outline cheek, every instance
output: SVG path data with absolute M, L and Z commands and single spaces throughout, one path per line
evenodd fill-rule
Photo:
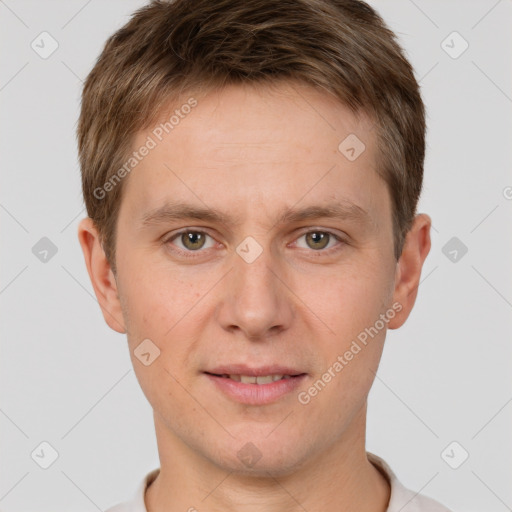
M 315 347 L 320 355 L 322 362 L 321 373 L 312 393 L 318 392 L 317 404 L 327 407 L 332 415 L 342 421 L 346 412 L 350 410 L 354 411 L 362 405 L 371 387 L 381 357 L 386 331 L 386 324 L 382 325 L 380 315 L 388 309 L 387 302 L 389 295 L 389 280 L 381 266 L 366 263 L 359 267 L 355 265 L 337 269 L 337 274 L 326 281 L 322 291 L 304 288 L 305 301 L 330 330 L 323 336 L 315 337 Z M 339 404 L 338 408 L 327 404 Z M 376 330 L 375 323 L 379 322 Z
M 157 389 L 161 388 L 164 395 L 172 395 L 179 387 L 172 375 L 181 381 L 187 369 L 193 367 L 192 357 L 208 321 L 211 315 L 207 314 L 208 301 L 203 299 L 213 284 L 211 280 L 199 275 L 183 277 L 177 269 L 163 268 L 156 265 L 135 273 L 133 279 L 127 280 L 123 288 L 126 311 L 125 320 L 128 327 L 128 340 L 133 364 L 142 387 L 150 394 L 153 387 Z M 147 339 L 151 340 L 159 350 L 158 358 L 147 368 L 139 362 L 134 354 L 141 342 Z M 151 398 L 147 395 L 151 403 L 157 396 Z
M 322 280 L 322 286 L 304 286 L 298 294 L 304 301 L 330 329 L 332 335 L 338 339 L 345 339 L 356 334 L 379 318 L 379 314 L 385 310 L 392 292 L 389 277 L 378 267 L 366 264 L 341 267 L 337 268 Z
M 164 338 L 170 329 L 186 316 L 187 312 L 200 300 L 202 287 L 197 278 L 190 279 L 190 275 L 186 280 L 176 269 L 141 264 L 128 265 L 124 270 L 126 277 L 123 288 L 123 297 L 124 309 L 129 322 L 132 333 L 149 337 L 153 336 L 157 339 Z
M 186 365 L 189 351 L 194 345 L 195 330 L 196 324 L 190 325 L 190 321 L 197 312 L 194 307 L 202 294 L 194 289 L 194 284 L 178 278 L 167 270 L 163 271 L 154 267 L 149 271 L 149 266 L 144 270 L 131 273 L 134 277 L 124 282 L 123 295 L 125 318 L 128 328 L 128 341 L 132 362 L 137 378 L 146 397 L 153 407 L 158 410 L 166 403 L 180 404 L 184 400 L 182 389 L 175 379 L 182 380 L 182 370 Z M 144 340 L 151 340 L 156 349 L 151 344 L 149 351 L 157 355 L 147 366 L 136 356 L 142 352 L 139 348 Z

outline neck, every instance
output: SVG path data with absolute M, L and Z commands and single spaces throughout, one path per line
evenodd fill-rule
M 379 470 L 368 461 L 365 448 L 366 403 L 339 439 L 324 452 L 319 453 L 295 470 L 284 475 L 276 475 L 266 472 L 266 476 L 250 476 L 221 468 L 186 445 L 155 415 L 155 426 L 160 457 L 160 472 L 155 480 L 146 490 L 145 501 L 148 512 L 203 511 L 223 510 L 227 512 L 300 512 L 307 510 L 321 510 L 328 512 L 355 510 L 359 512 L 385 512 L 390 498 L 389 483 Z

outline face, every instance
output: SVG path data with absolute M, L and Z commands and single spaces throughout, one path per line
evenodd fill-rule
M 157 143 L 126 178 L 118 221 L 116 295 L 103 300 L 102 307 L 115 311 L 119 300 L 120 324 L 108 323 L 119 332 L 126 330 L 136 376 L 154 410 L 159 445 L 178 446 L 227 471 L 284 474 L 306 464 L 321 452 L 332 450 L 351 435 L 364 436 L 361 419 L 382 351 L 386 330 L 403 322 L 412 305 L 396 284 L 401 272 L 393 255 L 392 211 L 388 189 L 376 171 L 376 140 L 371 121 L 362 115 L 357 117 L 328 95 L 303 85 L 282 84 L 274 87 L 232 86 L 197 98 L 197 105 L 159 142 L 153 128 L 138 134 L 133 146 L 140 148 L 151 136 Z

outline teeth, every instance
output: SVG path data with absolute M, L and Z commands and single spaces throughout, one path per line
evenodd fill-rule
M 228 377 L 235 381 L 247 384 L 267 384 L 283 379 L 287 379 L 292 378 L 288 375 L 284 376 L 280 374 L 264 376 L 253 376 L 237 375 L 234 374 L 230 375 L 223 375 L 224 377 Z
M 256 383 L 259 384 L 268 384 L 273 382 L 273 376 L 269 375 L 270 376 L 260 376 L 256 377 Z

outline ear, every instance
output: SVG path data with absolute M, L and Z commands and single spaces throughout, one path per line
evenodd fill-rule
M 401 304 L 402 308 L 388 324 L 389 329 L 395 329 L 401 327 L 407 319 L 414 305 L 418 290 L 423 264 L 431 248 L 430 230 L 431 226 L 431 220 L 429 216 L 425 214 L 419 214 L 415 218 L 411 227 L 406 237 L 402 253 L 398 262 L 395 277 L 395 286 L 393 296 L 393 303 L 397 302 Z
M 92 219 L 88 217 L 80 222 L 78 229 L 78 237 L 84 256 L 89 276 L 97 299 L 106 322 L 113 330 L 122 334 L 126 332 L 124 321 L 115 278 L 100 242 L 99 234 Z

